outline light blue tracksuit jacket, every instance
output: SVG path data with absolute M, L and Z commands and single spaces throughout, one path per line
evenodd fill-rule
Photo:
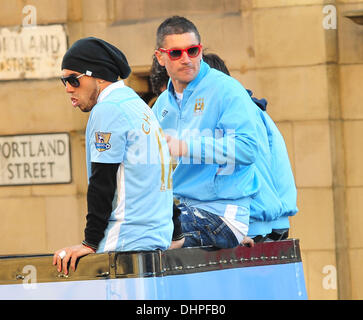
M 202 60 L 199 75 L 183 90 L 183 98 L 180 108 L 175 98 L 172 82 L 169 81 L 168 88 L 160 96 L 152 108 L 165 133 L 186 141 L 188 145 L 188 155 L 179 159 L 178 164 L 173 174 L 173 182 L 174 196 L 188 205 L 207 210 L 221 216 L 229 217 L 233 213 L 232 218 L 249 225 L 249 235 L 266 234 L 274 228 L 286 228 L 287 216 L 296 214 L 296 189 L 284 141 L 270 117 L 253 103 L 248 93 L 238 81 L 210 67 Z

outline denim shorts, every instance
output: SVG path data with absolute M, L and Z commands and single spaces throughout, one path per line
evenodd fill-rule
M 181 213 L 180 217 L 183 232 L 185 237 L 185 241 L 183 247 L 208 246 L 213 246 L 217 248 L 232 248 L 240 244 L 232 231 L 218 215 L 209 212 L 202 209 L 198 209 L 193 207 L 188 207 L 184 205 L 179 206 Z

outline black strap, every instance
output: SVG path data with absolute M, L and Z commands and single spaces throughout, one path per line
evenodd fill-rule
M 288 230 L 282 233 L 280 233 L 273 231 L 269 234 L 268 235 L 267 237 L 272 240 L 277 241 L 279 241 L 284 240 L 288 238 L 288 232 L 289 234 Z
M 173 206 L 173 221 L 174 227 L 172 239 L 174 241 L 182 239 L 184 236 L 182 230 L 181 223 L 179 217 L 181 213 L 180 209 L 174 203 Z
M 259 243 L 263 242 L 267 239 L 267 235 L 265 236 L 259 235 L 252 238 L 252 239 L 255 243 Z

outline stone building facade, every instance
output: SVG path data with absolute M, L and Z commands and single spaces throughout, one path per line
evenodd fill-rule
M 310 299 L 363 299 L 363 275 L 360 270 L 363 262 L 363 214 L 363 167 L 361 163 L 363 150 L 360 136 L 363 132 L 362 84 L 363 76 L 363 0 L 202 0 L 198 1 L 156 0 L 0 0 L 0 29 L 61 25 L 69 46 L 79 38 L 89 36 L 99 37 L 116 45 L 126 54 L 133 71 L 127 83 L 145 98 L 150 92 L 148 78 L 155 41 L 156 27 L 168 16 L 178 14 L 189 18 L 198 26 L 204 47 L 223 58 L 234 77 L 257 96 L 268 99 L 268 112 L 276 122 L 286 141 L 297 185 L 299 213 L 291 219 L 291 236 L 300 239 L 307 290 Z M 87 182 L 85 164 L 84 133 L 88 115 L 72 108 L 58 75 L 32 78 L 19 74 L 13 79 L 3 79 L 2 74 L 7 66 L 0 61 L 0 137 L 66 132 L 70 139 L 70 162 L 72 177 L 71 183 L 10 185 L 0 186 L 0 235 L 0 254 L 37 253 L 50 253 L 61 247 L 78 243 L 82 240 L 85 223 Z M 5 49 L 0 33 L 0 60 Z M 0 164 L 5 155 L 0 152 Z

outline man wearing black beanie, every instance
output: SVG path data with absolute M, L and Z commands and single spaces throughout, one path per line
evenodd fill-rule
M 131 71 L 125 56 L 119 49 L 103 40 L 90 37 L 76 41 L 66 53 L 62 62 L 62 81 L 74 107 L 90 113 L 85 135 L 88 182 L 87 200 L 88 210 L 84 239 L 81 244 L 57 250 L 53 257 L 53 265 L 57 265 L 58 270 L 68 274 L 67 263 L 71 262 L 70 267 L 74 272 L 77 258 L 95 252 L 119 251 L 162 250 L 168 249 L 171 243 L 173 231 L 173 202 L 171 178 L 171 161 L 167 143 L 158 122 L 148 106 L 131 88 L 127 87 L 121 79 L 126 79 Z

